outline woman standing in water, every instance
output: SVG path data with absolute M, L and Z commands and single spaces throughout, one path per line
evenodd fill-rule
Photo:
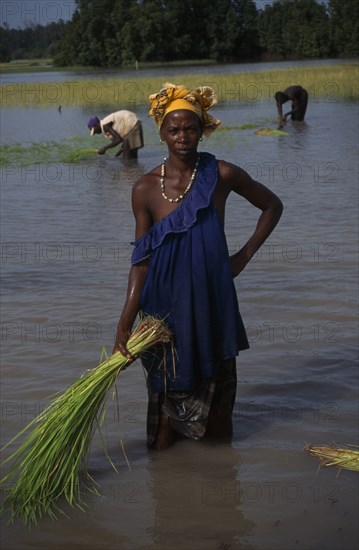
M 267 188 L 253 179 L 242 169 L 223 160 L 218 160 L 210 153 L 198 153 L 198 145 L 203 135 L 209 135 L 221 124 L 207 112 L 216 102 L 214 91 L 206 86 L 192 90 L 166 83 L 164 90 L 150 96 L 151 106 L 150 113 L 160 130 L 160 137 L 167 145 L 168 155 L 162 164 L 140 178 L 133 187 L 132 204 L 136 222 L 135 247 L 133 252 L 126 299 L 118 325 L 114 349 L 129 357 L 126 346 L 134 322 L 139 311 L 165 319 L 173 333 L 175 349 L 174 362 L 169 349 L 166 362 L 160 353 L 147 354 L 142 360 L 148 375 L 148 395 L 147 439 L 149 447 L 163 449 L 172 444 L 177 433 L 199 440 L 206 434 L 229 438 L 232 433 L 232 414 L 237 384 L 235 359 L 239 351 L 249 347 L 238 304 L 233 278 L 239 275 L 276 226 L 282 213 L 282 204 L 279 198 Z M 240 250 L 229 257 L 224 229 L 225 205 L 232 190 L 261 211 L 253 234 Z

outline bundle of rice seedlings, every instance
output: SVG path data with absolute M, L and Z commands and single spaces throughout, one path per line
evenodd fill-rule
M 354 471 L 359 471 L 359 451 L 345 447 L 341 448 L 333 444 L 330 446 L 317 446 L 309 445 L 305 447 L 305 451 L 314 456 L 318 457 L 322 466 L 335 466 L 340 469 L 342 468 Z
M 274 136 L 285 136 L 289 134 L 279 129 L 263 128 L 256 131 L 255 130 L 255 135 Z
M 120 352 L 116 352 L 92 370 L 88 371 L 77 381 L 71 385 L 61 394 L 40 414 L 3 447 L 2 451 L 28 430 L 33 429 L 17 450 L 2 463 L 13 461 L 9 472 L 0 482 L 2 490 L 10 485 L 0 512 L 10 514 L 9 524 L 19 517 L 25 524 L 35 523 L 47 514 L 55 520 L 58 512 L 63 513 L 57 504 L 59 499 L 64 498 L 72 507 L 77 506 L 84 510 L 81 495 L 84 481 L 88 490 L 97 493 L 96 484 L 87 471 L 87 457 L 94 429 L 100 426 L 104 418 L 106 397 L 122 369 L 128 366 L 133 360 L 125 358 Z M 171 333 L 163 322 L 153 317 L 145 316 L 140 321 L 129 340 L 127 346 L 131 355 L 136 357 L 156 345 L 171 342 Z
M 93 157 L 93 156 L 98 154 L 98 149 L 96 149 L 89 147 L 82 147 L 84 148 L 79 148 L 69 153 L 64 157 L 63 161 L 67 163 L 70 163 L 79 161 L 84 159 Z

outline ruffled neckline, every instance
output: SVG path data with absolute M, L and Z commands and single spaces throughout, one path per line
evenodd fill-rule
M 166 236 L 172 233 L 178 233 L 187 231 L 197 220 L 197 215 L 199 211 L 208 207 L 211 202 L 212 195 L 216 185 L 218 172 L 217 163 L 215 156 L 209 153 L 200 153 L 199 165 L 194 183 L 191 190 L 176 209 L 156 222 L 144 235 L 134 242 L 135 248 L 132 255 L 132 264 L 135 264 L 149 257 L 157 247 L 161 245 Z

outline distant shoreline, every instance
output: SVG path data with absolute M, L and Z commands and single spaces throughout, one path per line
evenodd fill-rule
M 207 59 L 202 60 L 176 61 L 163 63 L 159 62 L 143 62 L 127 66 L 119 67 L 106 67 L 84 66 L 54 66 L 51 59 L 24 59 L 22 60 L 16 60 L 6 63 L 0 63 L 0 73 L 5 74 L 11 73 L 26 72 L 87 72 L 91 73 L 102 72 L 109 72 L 125 70 L 135 70 L 143 69 L 160 68 L 164 66 L 172 67 L 191 66 L 197 66 L 220 65 L 213 60 Z
M 191 60 L 187 60 L 167 62 L 147 62 L 135 63 L 132 65 L 117 67 L 74 66 L 54 66 L 51 58 L 46 58 L 42 59 L 22 59 L 16 60 L 6 63 L 0 63 L 0 74 L 22 73 L 43 72 L 59 72 L 94 73 L 103 72 L 108 73 L 126 71 L 137 71 L 162 68 L 166 67 L 169 69 L 179 67 L 204 66 L 202 67 L 213 66 L 221 66 L 225 67 L 228 65 L 247 65 L 259 63 L 263 65 L 273 63 L 282 63 L 313 61 L 321 62 L 331 61 L 341 63 L 354 63 L 355 60 L 346 58 L 328 59 L 267 59 L 247 60 L 240 62 L 219 63 L 211 59 Z

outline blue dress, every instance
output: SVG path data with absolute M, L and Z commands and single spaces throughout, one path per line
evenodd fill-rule
M 222 222 L 211 200 L 218 178 L 217 158 L 208 153 L 201 153 L 198 169 L 192 189 L 176 209 L 153 225 L 141 238 L 136 241 L 132 256 L 132 266 L 150 257 L 149 265 L 141 297 L 141 309 L 144 313 L 164 319 L 174 335 L 175 357 L 175 369 L 171 350 L 167 349 L 167 359 L 163 362 L 163 351 L 159 350 L 147 354 L 141 359 L 148 374 L 148 383 L 152 392 L 161 392 L 165 390 L 190 391 L 202 380 L 213 377 L 216 362 L 235 357 L 239 351 L 249 347 L 243 323 L 239 312 L 236 292 L 231 272 L 228 249 Z

